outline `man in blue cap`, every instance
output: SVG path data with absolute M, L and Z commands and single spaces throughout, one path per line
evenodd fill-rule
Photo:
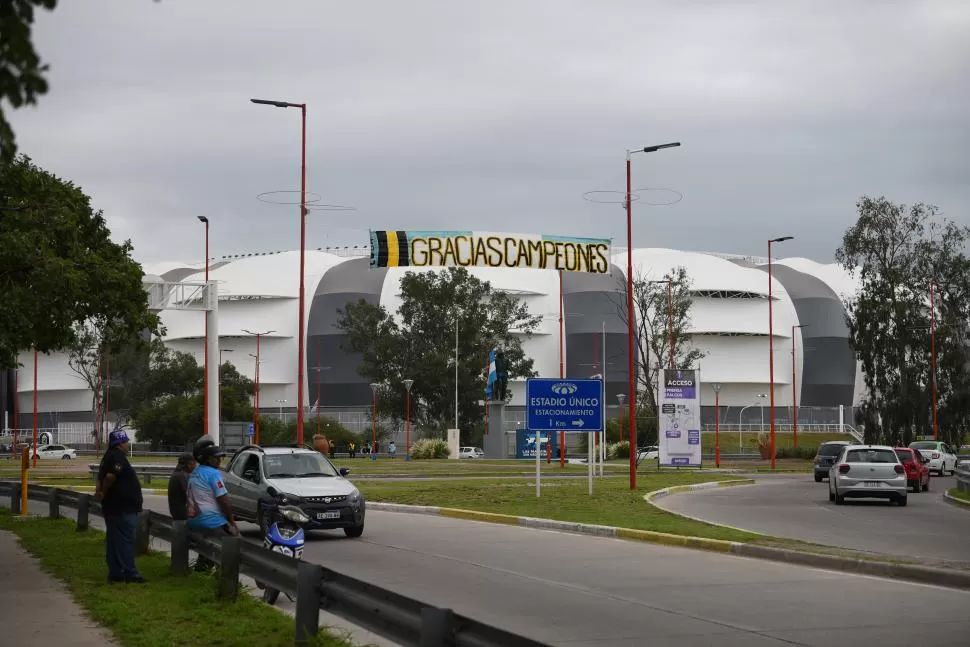
M 219 468 L 224 452 L 210 440 L 203 437 L 194 446 L 194 456 L 198 464 L 189 477 L 188 481 L 187 504 L 188 525 L 189 529 L 217 539 L 229 535 L 238 535 L 238 529 L 234 519 L 222 473 Z M 204 571 L 214 566 L 211 560 L 200 554 L 195 564 L 195 570 Z
M 106 556 L 109 583 L 142 583 L 146 581 L 135 567 L 135 533 L 139 514 L 142 510 L 143 499 L 141 487 L 137 476 L 127 458 L 130 442 L 125 430 L 117 429 L 110 433 L 107 450 L 100 464 L 95 497 L 101 504 L 106 528 Z

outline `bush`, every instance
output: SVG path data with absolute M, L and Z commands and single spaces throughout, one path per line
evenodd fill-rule
M 411 450 L 411 457 L 415 459 L 435 459 L 448 458 L 450 455 L 450 450 L 446 441 L 438 438 L 417 439 L 412 445 Z
M 796 459 L 801 459 L 812 460 L 816 456 L 817 448 L 801 447 L 796 448 L 792 447 L 782 447 L 780 448 L 776 448 L 776 458 L 781 459 L 785 458 Z
M 609 460 L 625 458 L 629 458 L 630 452 L 629 441 L 621 441 L 616 443 L 611 443 L 607 445 L 607 457 Z

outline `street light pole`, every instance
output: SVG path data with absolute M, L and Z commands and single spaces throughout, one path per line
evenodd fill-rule
M 937 399 L 937 375 L 936 364 L 935 341 L 935 281 L 930 281 L 930 288 L 931 314 L 931 370 L 932 400 L 932 411 L 933 433 L 934 441 L 938 441 Z
M 715 393 L 715 464 L 718 469 L 720 466 L 720 456 L 719 433 L 719 393 L 721 386 L 719 383 L 713 383 L 712 387 Z
M 285 405 L 286 401 L 285 399 L 277 399 L 276 402 L 278 403 L 279 407 L 279 420 L 282 424 L 283 418 L 283 405 Z
M 559 357 L 560 379 L 564 379 L 564 336 L 563 313 L 563 270 L 558 270 L 559 294 Z M 559 438 L 559 452 L 560 464 L 561 470 L 565 465 L 565 432 L 560 431 Z
M 256 362 L 255 369 L 254 402 L 254 444 L 260 445 L 260 369 L 260 341 L 262 336 L 271 334 L 277 331 L 273 330 L 262 332 L 253 332 L 247 329 L 241 331 L 256 337 L 256 353 L 255 358 Z
M 797 400 L 796 377 L 796 364 L 797 362 L 795 333 L 796 329 L 807 327 L 808 324 L 792 325 L 792 395 L 793 447 L 797 449 Z
M 636 346 L 634 340 L 634 318 L 633 295 L 632 260 L 632 197 L 631 158 L 632 154 L 655 152 L 662 149 L 680 147 L 680 142 L 675 142 L 626 151 L 626 188 L 625 201 L 627 220 L 627 296 L 628 346 L 629 396 L 631 411 L 629 426 L 630 449 L 629 470 L 630 490 L 636 489 L 636 428 L 635 417 L 636 395 L 636 379 L 635 364 Z
M 302 446 L 304 441 L 304 426 L 303 405 L 304 375 L 306 362 L 305 353 L 305 329 L 304 325 L 305 309 L 304 303 L 305 297 L 304 276 L 305 272 L 306 204 L 306 104 L 271 100 L 251 99 L 251 103 L 284 108 L 294 107 L 301 109 L 301 188 L 300 211 L 300 258 L 298 303 L 299 301 L 298 332 L 298 367 L 296 413 L 297 419 L 297 444 Z
M 208 405 L 209 391 L 209 341 L 208 337 L 209 319 L 209 314 L 207 310 L 205 314 L 204 366 L 203 415 L 203 435 L 208 435 L 209 417 L 209 409 Z M 205 216 L 198 216 L 198 220 L 205 224 L 205 280 L 208 285 L 209 279 L 209 219 Z
M 768 269 L 769 297 L 768 301 L 769 307 L 769 368 L 770 390 L 770 437 L 771 469 L 775 471 L 776 463 L 776 437 L 774 403 L 774 377 L 773 354 L 773 317 L 772 274 L 771 247 L 773 243 L 781 242 L 793 239 L 792 235 L 776 238 L 768 241 Z
M 377 440 L 376 441 L 377 425 L 376 415 L 377 397 L 377 392 L 380 385 L 376 383 L 370 383 L 370 387 L 372 391 L 373 398 L 372 411 L 372 443 L 370 452 L 372 460 L 376 460 Z
M 406 389 L 406 453 L 405 460 L 410 461 L 410 420 L 411 414 L 410 410 L 411 406 L 411 390 L 414 380 L 412 379 L 404 379 L 403 383 Z
M 38 399 L 37 395 L 38 385 L 38 352 L 35 348 L 33 360 L 33 430 L 32 439 L 33 465 L 36 469 L 38 459 L 37 450 L 38 420 L 37 422 L 38 410 Z

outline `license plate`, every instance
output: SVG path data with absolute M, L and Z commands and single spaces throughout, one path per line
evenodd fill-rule
M 881 487 L 885 484 L 884 483 L 880 481 L 864 481 L 863 483 L 864 487 L 870 487 L 877 488 Z
M 339 511 L 329 511 L 317 513 L 316 517 L 318 520 L 327 519 L 339 519 L 341 515 Z

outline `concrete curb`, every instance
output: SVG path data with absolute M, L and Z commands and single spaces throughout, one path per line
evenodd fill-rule
M 412 514 L 422 514 L 547 530 L 592 536 L 641 541 L 670 546 L 703 550 L 743 557 L 761 559 L 843 572 L 916 582 L 966 590 L 970 590 L 970 572 L 883 561 L 875 561 L 835 556 L 721 540 L 672 534 L 654 531 L 588 524 L 433 506 L 419 506 L 382 502 L 367 502 L 367 509 Z M 676 486 L 649 493 L 644 497 L 658 498 L 674 492 L 752 484 L 753 478 L 741 481 L 713 482 L 688 486 Z
M 768 536 L 761 533 L 725 524 L 715 523 L 686 514 L 669 510 L 655 503 L 654 500 L 676 493 L 725 487 L 740 486 L 756 484 L 756 479 L 749 478 L 730 481 L 718 481 L 691 485 L 675 486 L 654 491 L 644 495 L 644 499 L 650 504 L 667 513 L 697 522 L 759 536 Z
M 943 491 L 943 497 L 945 501 L 959 508 L 970 510 L 970 501 L 963 500 L 953 496 L 948 493 L 949 492 Z

